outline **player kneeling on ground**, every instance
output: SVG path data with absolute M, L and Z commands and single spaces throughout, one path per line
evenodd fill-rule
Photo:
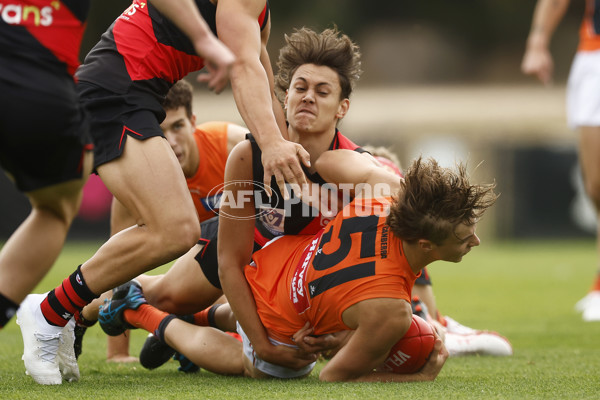
M 346 164 L 355 165 L 350 157 L 340 160 L 342 150 L 325 152 L 316 163 L 318 171 L 327 181 L 353 182 L 355 175 L 361 175 L 359 182 L 367 182 L 356 190 L 355 197 L 320 233 L 312 236 L 282 236 L 254 254 L 252 263 L 245 267 L 245 274 L 253 293 L 259 315 L 273 343 L 294 348 L 301 338 L 296 334 L 308 325 L 315 336 L 350 330 L 355 331 L 321 370 L 320 379 L 326 381 L 422 381 L 435 379 L 449 355 L 438 337 L 428 360 L 420 371 L 408 375 L 389 372 L 382 368 L 395 344 L 408 332 L 413 320 L 411 309 L 411 289 L 421 269 L 436 260 L 457 262 L 480 242 L 475 232 L 477 222 L 483 213 L 496 199 L 492 185 L 471 185 L 461 164 L 456 171 L 440 167 L 434 160 L 416 160 L 402 181 L 380 168 L 366 170 L 359 174 Z M 140 327 L 150 331 L 199 366 L 218 373 L 243 374 L 254 377 L 294 378 L 308 375 L 314 366 L 314 362 L 297 371 L 256 359 L 244 332 L 238 328 L 244 344 L 212 328 L 194 326 L 145 304 L 140 290 L 130 289 L 126 296 L 102 306 L 100 321 L 105 331 L 117 333 L 127 326 Z M 223 330 L 231 329 L 232 320 L 225 305 L 215 311 L 217 326 Z M 221 204 L 222 216 L 234 217 L 236 211 L 232 204 Z M 377 182 L 381 190 L 375 198 L 371 190 Z M 233 192 L 230 198 L 235 199 L 235 188 L 225 188 Z

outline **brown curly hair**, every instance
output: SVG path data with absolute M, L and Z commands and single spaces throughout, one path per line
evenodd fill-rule
M 342 90 L 340 99 L 349 98 L 357 81 L 362 73 L 359 47 L 346 35 L 338 31 L 337 27 L 327 29 L 319 34 L 308 28 L 304 27 L 289 35 L 285 35 L 286 44 L 280 51 L 277 64 L 278 72 L 275 78 L 275 84 L 280 100 L 285 96 L 285 92 L 289 87 L 294 73 L 303 64 L 314 64 L 318 66 L 326 66 L 337 72 Z
M 454 231 L 457 225 L 462 223 L 468 225 L 475 224 L 485 211 L 494 204 L 498 196 L 494 192 L 495 184 L 479 185 L 470 185 L 465 164 L 458 163 L 456 171 L 449 168 L 443 168 L 433 159 L 424 160 L 420 157 L 413 162 L 401 184 L 401 189 L 390 209 L 387 222 L 395 236 L 409 243 L 413 243 L 421 239 L 426 239 L 440 246 Z

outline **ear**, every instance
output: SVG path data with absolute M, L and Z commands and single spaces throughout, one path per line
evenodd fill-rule
M 197 119 L 196 114 L 192 113 L 191 118 L 190 116 L 190 121 L 193 127 L 196 127 L 196 121 Z
M 289 90 L 286 90 L 286 94 L 284 100 L 284 110 L 286 110 L 288 105 L 288 98 Z
M 418 242 L 418 248 L 427 253 L 433 250 L 434 245 L 431 241 L 424 239 L 420 239 Z
M 338 107 L 338 111 L 336 114 L 336 118 L 340 120 L 344 118 L 348 111 L 350 106 L 350 100 L 346 98 L 341 101 Z

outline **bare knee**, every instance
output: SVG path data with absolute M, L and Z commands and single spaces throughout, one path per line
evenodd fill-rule
M 40 192 L 28 194 L 32 207 L 32 214 L 51 218 L 59 221 L 66 226 L 70 226 L 70 225 L 77 214 L 81 201 L 81 192 L 77 191 L 76 192 L 66 193 L 65 194 L 57 193 Z
M 195 215 L 191 218 L 178 218 L 169 222 L 167 226 L 159 226 L 156 231 L 158 235 L 156 237 L 157 241 L 156 245 L 160 248 L 167 254 L 169 254 L 172 260 L 184 254 L 195 245 L 200 237 L 200 225 Z

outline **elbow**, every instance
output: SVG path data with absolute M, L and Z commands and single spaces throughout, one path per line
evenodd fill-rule
M 319 377 L 320 381 L 327 382 L 346 382 L 353 381 L 359 378 L 359 376 L 350 376 L 341 372 L 342 371 L 336 371 L 329 369 L 326 367 L 320 372 Z

